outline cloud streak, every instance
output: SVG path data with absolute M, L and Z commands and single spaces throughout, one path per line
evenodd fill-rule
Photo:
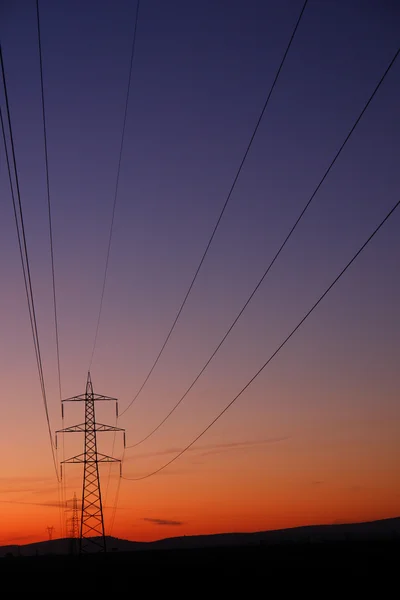
M 155 525 L 172 526 L 180 526 L 184 524 L 183 522 L 174 520 L 155 518 L 143 518 L 140 520 L 151 523 Z
M 278 437 L 259 441 L 247 441 L 241 442 L 220 444 L 209 446 L 206 451 L 201 453 L 201 456 L 206 456 L 214 454 L 217 454 L 228 451 L 244 450 L 246 449 L 255 448 L 278 443 L 285 441 L 289 439 L 289 437 Z
M 22 505 L 35 506 L 49 507 L 54 508 L 62 508 L 66 510 L 72 511 L 73 507 L 73 499 L 67 499 L 65 503 L 56 501 L 40 502 L 34 502 L 14 500 L 0 500 L 0 504 Z M 104 505 L 102 509 L 123 510 L 128 510 L 120 508 L 122 507 L 108 506 Z M 82 505 L 81 500 L 77 499 L 77 508 L 80 512 Z
M 196 452 L 198 457 L 204 457 L 215 454 L 219 454 L 226 452 L 249 450 L 260 448 L 266 446 L 283 442 L 289 440 L 292 436 L 280 436 L 282 437 L 269 438 L 261 440 L 248 440 L 240 442 L 235 442 L 216 444 L 211 444 L 188 448 L 188 452 Z M 179 453 L 184 449 L 181 447 L 172 447 L 167 449 L 159 451 L 140 454 L 125 458 L 124 462 L 136 461 L 137 459 L 152 458 L 158 456 L 166 456 Z M 182 475 L 185 472 L 192 472 L 193 468 L 181 470 L 181 469 L 174 471 L 170 469 L 160 471 L 159 475 L 170 476 L 176 474 Z M 190 462 L 193 464 L 203 464 L 204 461 L 197 461 L 195 459 Z M 134 477 L 132 473 L 128 476 Z M 136 474 L 135 478 L 140 476 Z
M 3 504 L 23 505 L 38 506 L 59 508 L 61 507 L 66 508 L 66 507 L 64 503 L 56 502 L 57 501 L 51 502 L 29 502 L 25 501 L 7 500 L 0 500 L 0 503 Z
M 189 448 L 187 452 L 201 452 L 200 456 L 205 456 L 230 451 L 244 450 L 249 449 L 256 448 L 278 443 L 289 440 L 291 436 L 280 436 L 282 437 L 269 438 L 262 440 L 250 440 L 246 441 L 196 446 Z M 182 451 L 183 447 L 172 447 L 164 450 L 139 454 L 126 458 L 125 461 L 156 457 L 157 456 L 163 456 L 172 454 L 176 454 Z
M 37 493 L 38 487 L 46 486 L 45 491 L 41 491 L 41 493 L 48 493 L 49 486 L 54 484 L 54 479 L 42 477 L 24 477 L 17 476 L 13 477 L 0 477 L 0 494 L 17 493 Z M 27 487 L 30 483 L 32 486 Z

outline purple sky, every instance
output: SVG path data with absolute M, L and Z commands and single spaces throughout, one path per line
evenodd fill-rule
M 126 131 L 107 283 L 92 376 L 96 392 L 119 397 L 121 412 L 136 393 L 153 362 L 179 308 L 229 190 L 300 11 L 302 1 L 141 0 Z M 287 60 L 227 210 L 174 334 L 143 393 L 121 421 L 131 443 L 147 434 L 172 407 L 206 361 L 258 281 L 326 169 L 396 51 L 399 42 L 400 6 L 389 0 L 335 2 L 310 0 Z M 40 7 L 63 394 L 66 398 L 83 392 L 97 320 L 115 186 L 136 3 L 132 1 L 40 1 Z M 337 423 L 366 423 L 364 446 L 379 420 L 391 427 L 399 417 L 398 400 L 400 214 L 396 213 L 286 348 L 202 443 L 226 442 L 326 432 Z M 232 334 L 182 407 L 143 451 L 155 451 L 187 444 L 246 383 L 316 300 L 394 204 L 400 191 L 400 122 L 399 115 L 400 65 L 397 61 L 304 218 Z M 0 6 L 0 34 L 6 70 L 34 290 L 53 429 L 61 427 L 59 416 L 35 2 L 3 0 Z M 42 438 L 37 451 L 51 473 L 51 460 L 30 331 L 2 143 L 0 149 L 0 278 L 0 360 L 5 406 L 12 406 L 2 419 L 8 432 L 20 427 L 14 441 L 6 436 L 0 448 Z M 13 469 L 26 472 L 19 456 Z

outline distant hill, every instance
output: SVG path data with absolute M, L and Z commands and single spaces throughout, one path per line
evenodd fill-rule
M 362 523 L 310 526 L 299 527 L 287 529 L 248 533 L 234 533 L 167 538 L 152 542 L 136 542 L 107 536 L 107 547 L 109 551 L 118 552 L 128 552 L 140 550 L 170 550 L 243 546 L 296 543 L 319 543 L 333 541 L 376 541 L 400 539 L 400 518 L 394 518 Z M 0 557 L 11 556 L 26 556 L 65 555 L 70 553 L 71 539 L 56 539 L 21 546 L 11 545 L 0 547 Z

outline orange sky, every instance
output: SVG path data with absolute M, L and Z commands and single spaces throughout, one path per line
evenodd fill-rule
M 381 424 L 381 432 L 374 426 L 358 428 L 350 424 L 335 431 L 333 427 L 322 435 L 305 430 L 309 440 L 298 432 L 284 436 L 261 439 L 257 442 L 202 444 L 161 474 L 143 481 L 121 481 L 120 494 L 112 534 L 121 538 L 146 541 L 175 536 L 237 531 L 253 531 L 312 524 L 360 521 L 397 516 L 400 490 L 397 474 L 399 459 L 394 424 Z M 18 482 L 14 476 L 3 480 L 1 497 L 2 531 L 1 543 L 26 543 L 46 539 L 47 525 L 54 525 L 54 537 L 60 537 L 60 516 L 57 487 L 51 477 L 41 479 L 38 473 Z M 102 466 L 102 478 L 105 521 L 108 532 L 111 524 L 119 469 L 113 466 L 112 475 L 108 486 L 108 466 Z M 149 469 L 159 455 L 153 458 L 137 452 L 137 459 L 130 458 L 128 449 L 123 475 L 138 475 L 144 468 L 139 464 L 145 461 Z M 66 472 L 67 494 L 71 498 L 75 489 L 79 498 L 81 467 L 69 465 Z M 369 444 L 361 444 L 368 436 L 369 428 Z M 71 514 L 64 512 L 64 520 Z
M 180 317 L 147 383 L 142 387 L 174 321 L 226 199 L 300 11 L 302 1 L 234 2 L 227 18 L 224 2 L 142 2 L 114 221 L 113 206 L 136 3 L 87 0 L 83 2 L 41 2 L 43 53 L 62 399 L 84 393 L 89 366 L 95 393 L 119 398 L 119 426 L 127 430 L 122 482 L 117 467 L 101 466 L 106 533 L 136 541 L 183 535 L 254 530 L 397 517 L 400 513 L 399 443 L 400 251 L 400 207 L 391 217 L 297 332 L 217 423 L 187 452 L 158 475 L 130 482 L 161 467 L 205 429 L 268 360 L 397 202 L 400 186 L 399 55 L 361 119 L 356 121 L 397 50 L 400 15 L 393 2 L 309 2 L 236 185 Z M 54 526 L 54 538 L 68 533 L 62 499 L 82 495 L 82 466 L 65 466 L 62 493 L 57 485 L 32 339 L 4 149 L 0 141 L 0 545 L 47 540 L 47 526 Z M 56 346 L 36 14 L 34 2 L 5 2 L 0 34 L 8 84 L 25 225 L 51 432 L 84 421 L 83 405 L 66 404 L 64 424 L 61 417 Z M 137 447 L 131 447 L 150 433 L 186 392 L 240 313 L 240 319 L 179 407 L 154 435 Z M 83 452 L 83 434 L 60 435 L 56 462 Z M 123 456 L 122 436 L 98 434 L 99 452 Z M 97 421 L 115 425 L 115 406 L 97 403 Z M 304 217 L 270 270 L 266 270 L 301 213 Z M 106 283 L 103 287 L 111 220 L 113 226 Z M 346 145 L 328 175 L 324 174 L 346 138 Z M 0 81 L 0 106 L 5 116 L 3 87 Z M 113 512 L 119 482 L 120 490 L 115 518 Z

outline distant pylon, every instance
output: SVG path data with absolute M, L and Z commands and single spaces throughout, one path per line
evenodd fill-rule
M 53 536 L 54 526 L 48 526 L 47 529 L 49 540 L 51 541 Z
M 76 493 L 74 495 L 72 502 L 72 508 L 67 510 L 72 511 L 72 516 L 67 519 L 67 527 L 68 535 L 70 542 L 70 554 L 76 554 L 78 550 L 79 530 L 79 526 L 78 503 Z
M 94 394 L 90 373 L 88 373 L 85 394 L 62 400 L 62 403 L 69 401 L 85 401 L 85 423 L 69 427 L 55 433 L 80 432 L 85 434 L 84 447 L 84 453 L 62 461 L 64 463 L 80 463 L 84 465 L 81 513 L 79 542 L 79 553 L 98 552 L 106 552 L 106 544 L 99 472 L 99 463 L 122 462 L 118 459 L 99 453 L 97 449 L 97 432 L 111 432 L 120 431 L 124 432 L 124 447 L 125 445 L 125 433 L 123 429 L 98 423 L 95 420 L 95 401 L 118 401 L 115 398 Z M 118 417 L 118 404 L 116 404 L 116 413 Z
M 72 516 L 70 520 L 70 524 L 69 537 L 72 538 L 76 538 L 76 540 L 79 536 L 79 527 L 78 506 L 76 494 L 75 492 L 74 495 L 72 502 Z

